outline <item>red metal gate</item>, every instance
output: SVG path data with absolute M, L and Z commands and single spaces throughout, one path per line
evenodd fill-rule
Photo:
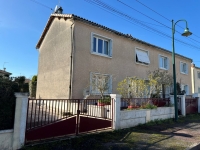
M 83 133 L 94 132 L 99 130 L 112 129 L 113 109 L 112 99 L 111 101 L 111 105 L 99 106 L 97 104 L 98 99 L 89 99 L 85 100 L 75 99 L 29 99 L 28 103 L 27 114 L 26 132 L 25 137 L 25 143 L 52 138 L 66 136 L 74 135 L 78 135 L 79 133 Z
M 186 98 L 185 100 L 186 106 L 185 104 L 186 110 L 186 114 L 197 113 L 198 113 L 198 98 Z

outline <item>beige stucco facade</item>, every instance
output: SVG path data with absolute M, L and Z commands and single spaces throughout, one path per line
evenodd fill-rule
M 72 22 L 69 20 L 67 20 L 55 18 L 52 22 L 52 23 L 41 45 L 39 51 L 38 76 L 37 83 L 38 81 L 37 88 L 37 93 L 36 97 L 39 98 L 68 98 L 69 94 L 69 83 L 70 81 L 69 77 L 70 71 L 70 66 L 71 44 L 71 26 Z
M 192 83 L 192 93 L 199 93 L 200 92 L 199 88 L 200 90 L 200 77 L 199 76 L 200 72 L 200 68 L 195 66 L 195 64 L 192 64 L 191 67 L 191 75 L 192 79 L 191 77 Z
M 136 76 L 140 78 L 147 78 L 147 71 L 151 70 L 152 71 L 159 68 L 159 55 L 167 57 L 169 62 L 168 72 L 172 74 L 172 56 L 171 52 L 125 35 L 120 35 L 116 32 L 109 30 L 90 22 L 77 19 L 74 22 L 74 40 L 71 39 L 71 34 L 70 27 L 72 22 L 67 19 L 65 20 L 61 18 L 60 20 L 56 18 L 52 23 L 39 49 L 38 87 L 37 88 L 37 97 L 46 98 L 68 98 L 70 74 L 70 60 L 71 40 L 72 40 L 74 49 L 73 48 L 72 80 L 72 98 L 83 98 L 83 91 L 90 88 L 90 72 L 93 72 L 112 75 L 112 93 L 117 93 L 117 84 L 127 76 Z M 93 33 L 107 38 L 112 39 L 112 57 L 107 57 L 91 53 L 91 47 L 92 40 L 91 36 Z M 180 73 L 180 62 L 184 62 L 190 67 L 192 60 L 180 55 L 176 55 L 176 68 L 177 82 L 181 82 L 181 84 L 188 85 L 189 89 L 189 94 L 191 94 L 191 73 L 189 68 L 187 74 Z M 136 48 L 138 48 L 148 52 L 150 63 L 149 65 L 142 64 L 136 62 Z

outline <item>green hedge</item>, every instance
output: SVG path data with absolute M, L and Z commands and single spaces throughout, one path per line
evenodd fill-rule
M 16 100 L 14 93 L 18 91 L 18 85 L 7 79 L 2 79 L 1 77 L 0 82 L 0 130 L 11 129 L 13 128 L 14 122 L 15 102 Z
M 25 78 L 23 77 L 19 77 L 12 79 L 14 78 L 5 79 L 7 78 L 0 77 L 0 130 L 11 129 L 12 129 L 14 124 L 15 106 L 16 102 L 16 98 L 14 94 L 16 92 L 27 92 L 28 90 L 28 84 L 25 84 L 24 81 Z

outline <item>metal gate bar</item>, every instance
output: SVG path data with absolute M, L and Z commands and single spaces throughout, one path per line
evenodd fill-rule
M 98 130 L 100 128 L 112 128 L 113 116 L 113 101 L 111 100 L 109 104 L 103 105 L 98 103 L 98 99 L 85 99 L 87 100 L 81 99 L 28 99 L 27 115 L 26 130 L 25 139 L 25 143 L 34 140 L 40 140 L 44 138 L 52 138 L 56 136 L 63 136 L 63 134 L 72 134 L 77 135 L 81 133 L 83 128 L 88 126 L 87 121 L 98 122 L 96 125 L 91 128 L 88 128 L 89 131 L 83 130 L 87 132 L 94 129 Z M 85 124 L 83 118 L 88 118 Z M 60 134 L 51 133 L 52 130 Z M 106 125 L 103 126 L 99 126 L 98 123 Z M 67 131 L 69 127 L 71 131 Z M 63 132 L 59 129 L 65 130 Z

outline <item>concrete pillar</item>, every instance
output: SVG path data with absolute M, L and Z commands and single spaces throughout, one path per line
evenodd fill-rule
M 200 94 L 198 93 L 194 93 L 193 96 L 195 99 L 197 96 L 198 100 L 198 113 L 200 113 Z
M 146 110 L 146 123 L 151 121 L 151 111 L 150 110 Z
M 13 141 L 13 150 L 15 150 L 21 148 L 24 144 L 25 136 L 26 120 L 27 111 L 28 97 L 28 93 L 15 93 L 16 99 L 15 115 L 14 124 Z
M 121 95 L 115 94 L 110 94 L 112 101 L 113 99 L 112 105 L 113 103 L 113 114 L 114 112 L 113 117 L 113 129 L 115 130 L 120 129 L 120 114 L 121 100 Z
M 186 108 L 185 103 L 186 105 L 185 100 L 186 95 L 179 95 L 177 96 L 181 98 L 181 114 L 184 116 L 186 116 Z

